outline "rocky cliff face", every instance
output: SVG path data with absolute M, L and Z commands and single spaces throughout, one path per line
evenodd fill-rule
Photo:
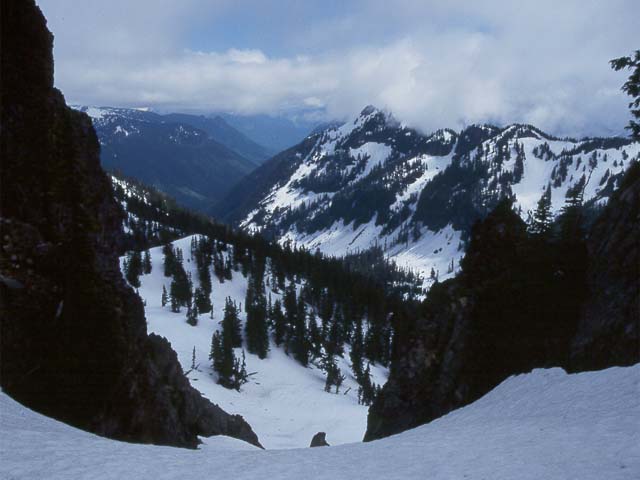
M 611 365 L 629 365 L 640 361 L 640 163 L 636 163 L 628 172 L 619 190 L 615 192 L 610 202 L 592 229 L 587 244 L 592 261 L 588 273 L 588 284 L 592 294 L 586 302 L 583 315 L 572 343 L 570 368 L 574 370 L 606 368 Z
M 365 440 L 380 438 L 423 424 L 476 400 L 511 375 L 545 367 L 560 366 L 573 372 L 640 363 L 640 341 L 638 336 L 640 304 L 639 246 L 640 166 L 636 163 L 630 169 L 607 206 L 586 235 L 586 240 L 543 240 L 527 234 L 526 227 L 505 201 L 472 230 L 468 251 L 462 263 L 462 273 L 455 279 L 434 285 L 423 305 L 420 317 L 414 322 L 397 322 L 393 364 L 390 379 L 370 409 Z
M 198 436 L 225 434 L 259 445 L 256 435 L 241 417 L 229 415 L 208 401 L 189 385 L 167 340 L 147 335 L 142 301 L 122 279 L 115 250 L 121 236 L 122 213 L 114 198 L 110 183 L 100 167 L 98 141 L 87 115 L 68 109 L 61 93 L 53 88 L 52 36 L 33 0 L 16 1 L 2 0 L 2 83 L 0 245 L 0 332 L 1 384 L 4 391 L 31 408 L 99 434 L 125 440 L 194 447 Z

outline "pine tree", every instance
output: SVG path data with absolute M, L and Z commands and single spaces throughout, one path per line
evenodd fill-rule
M 327 376 L 325 382 L 325 391 L 330 393 L 332 385 L 336 387 L 336 394 L 339 393 L 339 390 L 342 384 L 345 379 L 336 363 L 334 356 L 330 354 L 326 354 L 323 360 L 322 368 L 326 372 Z
M 358 319 L 356 322 L 352 339 L 351 344 L 350 358 L 352 363 L 352 369 L 357 380 L 362 373 L 364 341 L 364 337 L 362 325 L 362 319 Z
M 193 298 L 194 296 L 194 303 L 198 311 L 203 314 L 208 313 L 212 311 L 212 306 L 210 298 L 202 288 L 198 287 L 194 291 Z
M 149 274 L 152 272 L 152 268 L 151 257 L 149 252 L 148 250 L 144 252 L 143 265 L 143 270 L 144 274 Z
M 222 341 L 220 333 L 215 330 L 212 336 L 211 347 L 209 358 L 212 362 L 212 367 L 216 372 L 220 372 L 223 367 L 223 358 Z
M 622 87 L 622 91 L 633 99 L 629 104 L 629 108 L 632 115 L 636 120 L 630 120 L 629 124 L 626 128 L 631 131 L 631 137 L 640 141 L 640 50 L 636 50 L 632 55 L 611 60 L 610 64 L 614 70 L 618 71 L 624 69 L 630 69 L 631 73 L 628 79 Z
M 162 289 L 162 293 L 161 302 L 162 307 L 165 307 L 168 302 L 168 296 L 167 291 L 164 285 L 163 285 Z
M 175 313 L 179 313 L 181 304 L 179 300 L 179 295 L 177 292 L 179 287 L 175 281 L 176 280 L 172 280 L 170 287 L 169 294 L 171 306 L 171 311 Z
M 279 346 L 285 341 L 287 328 L 285 315 L 282 310 L 281 303 L 278 298 L 274 303 L 272 308 L 270 311 L 270 320 L 273 331 L 274 336 L 274 340 L 277 346 Z
M 188 324 L 192 326 L 196 326 L 198 322 L 198 319 L 197 314 L 198 314 L 197 310 L 195 306 L 191 304 L 189 304 L 187 308 L 186 320 Z
M 248 283 L 245 306 L 247 317 L 245 327 L 245 331 L 247 342 L 247 348 L 250 353 L 256 354 L 262 359 L 266 358 L 269 347 L 266 300 L 263 278 L 263 269 L 257 268 Z
M 295 283 L 290 282 L 285 291 L 283 300 L 285 312 L 285 351 L 288 353 L 294 333 L 295 325 L 297 322 L 298 306 Z
M 142 268 L 143 268 L 141 255 L 139 251 L 132 251 L 127 254 L 127 258 L 124 267 L 125 273 L 125 277 L 131 286 L 138 289 L 141 285 L 139 277 L 142 273 Z
M 371 382 L 370 368 L 370 364 L 367 364 L 367 366 L 361 377 L 358 380 L 360 386 L 358 391 L 359 403 L 363 405 L 371 405 L 375 399 L 376 393 L 376 389 L 375 385 Z
M 175 270 L 176 262 L 175 253 L 173 248 L 171 244 L 165 244 L 162 249 L 164 257 L 163 260 L 164 276 L 168 277 L 172 276 Z
M 531 218 L 531 222 L 529 226 L 530 232 L 535 235 L 541 237 L 547 236 L 550 231 L 552 222 L 551 205 L 551 186 L 548 184 L 543 193 Z
M 293 330 L 290 343 L 290 350 L 292 351 L 294 358 L 304 366 L 307 366 L 309 361 L 309 348 L 307 336 L 306 315 L 306 309 L 303 297 L 300 296 L 297 303 L 296 313 L 294 321 Z
M 311 310 L 309 315 L 308 326 L 308 336 L 310 347 L 310 353 L 313 358 L 318 358 L 321 356 L 322 342 L 322 338 L 321 334 L 316 318 L 315 310 Z
M 233 384 L 232 388 L 233 388 L 239 391 L 241 386 L 248 381 L 248 374 L 246 368 L 246 359 L 244 350 L 243 349 L 241 360 L 234 357 L 234 361 L 233 378 L 232 382 Z
M 238 308 L 235 302 L 228 296 L 225 301 L 224 314 L 222 322 L 221 321 L 223 330 L 228 337 L 231 347 L 236 348 L 242 346 L 242 340 L 241 325 L 238 313 Z

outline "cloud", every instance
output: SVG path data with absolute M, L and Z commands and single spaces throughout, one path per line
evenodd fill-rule
M 625 74 L 610 71 L 607 60 L 638 49 L 636 20 L 640 15 L 640 4 L 630 1 L 499 2 L 437 2 L 397 1 L 392 9 L 387 2 L 352 3 L 348 12 L 337 9 L 295 22 L 286 2 L 277 4 L 287 24 L 268 27 L 282 33 L 280 42 L 205 51 L 194 49 L 190 37 L 196 32 L 242 24 L 244 17 L 232 3 L 189 0 L 178 2 L 104 2 L 95 10 L 96 3 L 46 0 L 43 7 L 56 37 L 56 81 L 72 103 L 131 106 L 147 105 L 166 110 L 233 111 L 243 113 L 285 113 L 310 111 L 327 119 L 351 117 L 368 103 L 387 108 L 402 120 L 426 131 L 444 127 L 458 128 L 476 122 L 510 123 L 527 121 L 553 133 L 573 135 L 619 133 L 628 119 L 626 100 L 619 90 Z M 224 41 L 230 44 L 243 36 L 230 29 Z M 256 13 L 266 7 L 256 5 Z

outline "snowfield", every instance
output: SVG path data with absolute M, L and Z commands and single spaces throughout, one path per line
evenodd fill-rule
M 122 443 L 89 434 L 33 412 L 0 392 L 0 479 L 119 479 L 231 478 L 239 480 L 260 478 L 281 479 L 432 479 L 551 480 L 555 479 L 616 480 L 640 478 L 640 364 L 630 367 L 568 375 L 560 369 L 540 370 L 510 378 L 477 402 L 421 427 L 378 441 L 324 448 L 263 451 L 242 442 L 223 437 L 210 438 L 197 450 Z
M 326 374 L 315 365 L 305 368 L 272 342 L 268 356 L 263 360 L 245 351 L 247 372 L 251 374 L 249 382 L 241 387 L 240 392 L 227 389 L 217 384 L 217 374 L 213 371 L 209 357 L 213 332 L 220 327 L 218 322 L 222 320 L 225 298 L 229 296 L 239 304 L 244 304 L 248 280 L 241 272 L 233 271 L 233 280 L 222 283 L 212 274 L 212 302 L 214 310 L 214 320 L 207 314 L 199 315 L 198 325 L 193 327 L 186 323 L 186 308 L 180 313 L 172 313 L 169 306 L 161 307 L 162 285 L 169 291 L 171 278 L 164 276 L 162 247 L 151 248 L 152 274 L 140 276 L 139 296 L 146 301 L 145 310 L 149 331 L 167 338 L 178 355 L 179 360 L 193 387 L 229 413 L 241 414 L 253 428 L 265 448 L 285 448 L 308 447 L 314 434 L 320 431 L 327 432 L 327 441 L 332 445 L 362 441 L 365 432 L 368 407 L 357 403 L 358 385 L 353 375 L 347 347 L 344 358 L 336 358 L 339 367 L 346 378 L 339 394 L 324 392 Z M 184 252 L 183 267 L 191 274 L 195 286 L 199 285 L 195 261 L 190 261 L 190 244 L 192 235 L 172 243 Z M 371 365 L 372 381 L 377 384 L 385 384 L 388 374 L 387 369 L 378 365 Z M 266 294 L 274 301 L 282 296 L 266 286 Z M 242 308 L 240 318 L 244 326 L 246 314 Z M 194 347 L 196 369 L 192 370 L 193 351 Z M 240 358 L 243 349 L 237 348 L 234 353 Z

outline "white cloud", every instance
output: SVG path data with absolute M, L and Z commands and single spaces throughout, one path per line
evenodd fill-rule
M 578 1 L 498 2 L 399 2 L 392 11 L 377 1 L 308 25 L 291 25 L 291 33 L 282 40 L 300 48 L 298 53 L 284 56 L 267 55 L 261 45 L 210 52 L 191 52 L 185 39 L 195 27 L 214 20 L 229 5 L 195 0 L 180 2 L 112 2 L 91 13 L 92 2 L 44 1 L 56 39 L 56 82 L 72 102 L 106 105 L 147 105 L 172 110 L 228 110 L 247 113 L 270 113 L 322 107 L 328 119 L 352 115 L 369 103 L 390 109 L 399 118 L 428 131 L 445 126 L 457 128 L 473 122 L 529 122 L 554 133 L 575 135 L 620 133 L 628 118 L 625 97 L 618 91 L 625 75 L 610 71 L 607 60 L 638 48 L 636 20 L 640 14 L 640 5 L 632 1 L 588 2 Z M 305 50 L 305 31 L 309 48 Z

